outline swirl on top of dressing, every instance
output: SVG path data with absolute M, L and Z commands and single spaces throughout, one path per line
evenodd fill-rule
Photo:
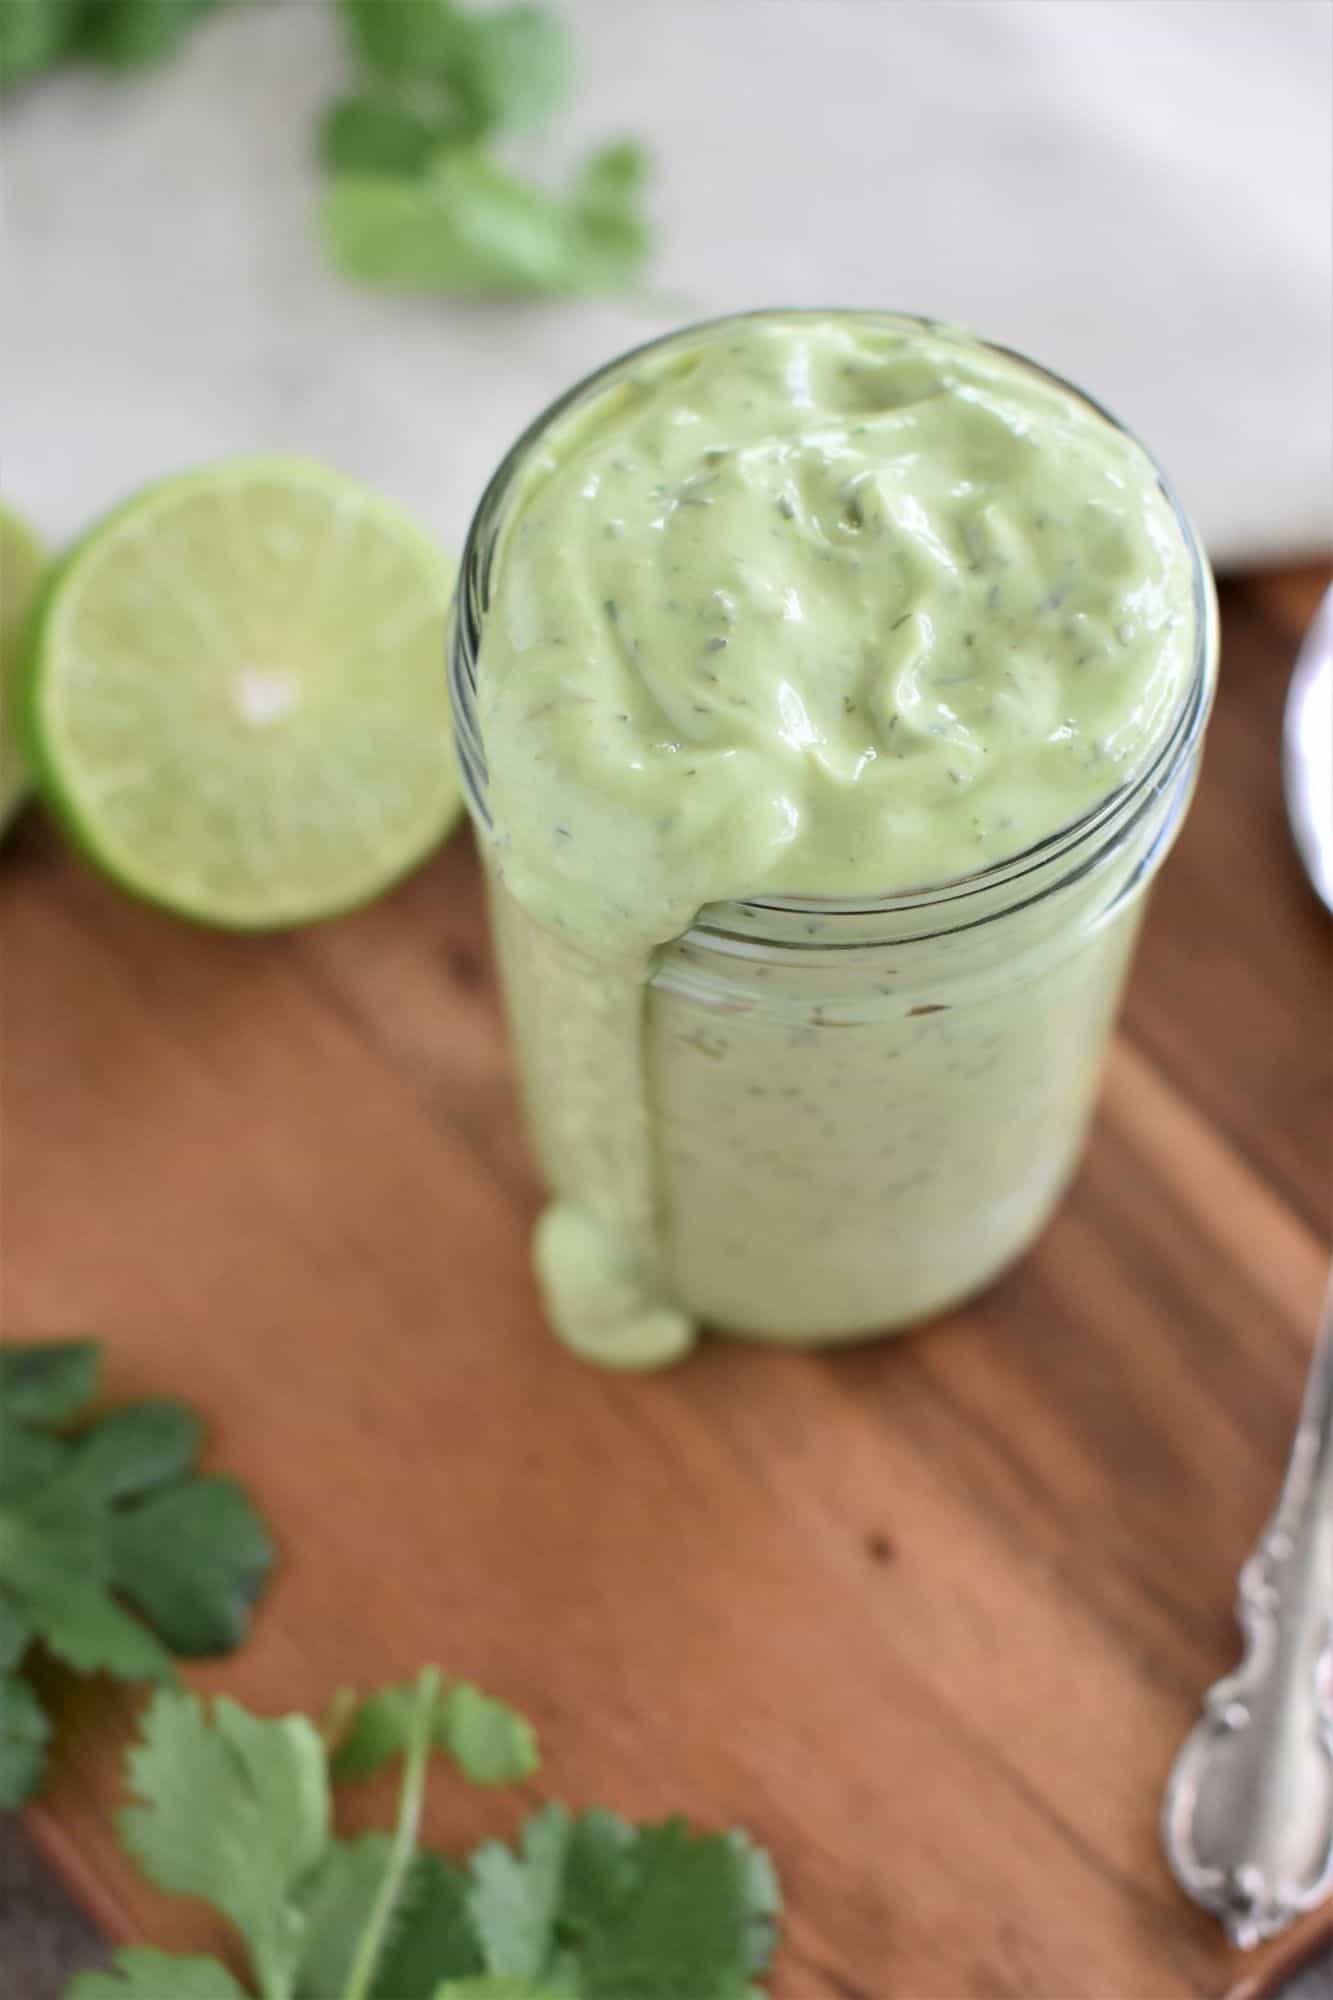
M 489 769 L 489 800 L 510 889 L 540 918 L 612 952 L 679 935 L 705 904 L 751 895 L 882 896 L 946 882 L 1018 853 L 1082 815 L 1131 776 L 1170 727 L 1191 678 L 1194 642 L 1191 561 L 1182 531 L 1148 454 L 1088 403 L 1021 362 L 951 330 L 858 315 L 724 321 L 627 367 L 541 435 L 502 529 L 479 668 L 478 709 Z

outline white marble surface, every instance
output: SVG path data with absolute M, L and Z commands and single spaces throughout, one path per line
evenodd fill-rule
M 345 465 L 418 506 L 455 545 L 486 475 L 510 439 L 550 396 L 593 363 L 688 316 L 765 302 L 898 304 L 967 321 L 1073 374 L 1139 429 L 1173 472 L 1218 558 L 1247 560 L 1326 546 L 1329 529 L 1330 82 L 1333 14 L 1323 0 L 635 0 L 565 0 L 581 51 L 579 101 L 544 157 L 555 163 L 589 139 L 628 129 L 655 144 L 663 244 L 648 299 L 533 305 L 402 300 L 357 290 L 324 271 L 311 233 L 311 121 L 343 71 L 328 0 L 261 0 L 218 15 L 174 69 L 112 84 L 86 74 L 41 83 L 4 108 L 0 147 L 3 304 L 0 353 L 0 486 L 55 536 L 69 533 L 144 477 L 216 454 L 252 448 L 299 449 Z

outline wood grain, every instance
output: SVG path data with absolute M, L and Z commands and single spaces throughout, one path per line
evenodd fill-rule
M 1333 1147 L 1330 930 L 1289 854 L 1278 795 L 1277 725 L 1289 659 L 1322 577 L 1304 572 L 1235 584 L 1224 593 L 1224 679 L 1198 803 L 1156 897 L 1093 1143 L 1075 1191 L 1035 1253 L 989 1295 L 918 1337 L 831 1357 L 779 1356 L 715 1343 L 680 1371 L 641 1381 L 591 1373 L 559 1351 L 541 1327 L 525 1257 L 536 1191 L 516 1119 L 473 858 L 466 836 L 378 908 L 299 938 L 253 941 L 194 932 L 120 899 L 28 819 L 3 858 L 3 1318 L 10 1333 L 104 1332 L 110 1396 L 179 1393 L 209 1414 L 215 1458 L 252 1482 L 283 1538 L 284 1570 L 243 1653 L 189 1677 L 265 1708 L 320 1708 L 335 1685 L 398 1676 L 433 1657 L 530 1709 L 549 1747 L 543 1789 L 573 1800 L 750 1825 L 776 1849 L 792 1907 L 775 2000 L 1159 2000 L 1222 1994 L 1246 1970 L 1172 1887 L 1154 1829 L 1161 1783 L 1203 1686 L 1233 1658 L 1232 1580 L 1277 1487 L 1323 1278 Z M 32 1823 L 91 1906 L 115 1933 L 201 1949 L 219 1942 L 205 1912 L 152 1895 L 123 1864 L 109 1830 L 132 1699 L 53 1676 L 62 1729 L 53 1785 Z M 513 1826 L 519 1805 L 438 1785 L 429 1832 L 446 1843 Z M 349 1819 L 374 1815 L 374 1788 L 349 1800 Z

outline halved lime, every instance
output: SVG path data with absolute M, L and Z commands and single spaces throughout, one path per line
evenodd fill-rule
M 40 786 L 87 853 L 127 889 L 186 916 L 239 930 L 285 926 L 335 914 L 368 901 L 434 849 L 459 813 L 442 639 L 454 568 L 425 531 L 400 509 L 345 476 L 306 461 L 267 457 L 226 461 L 145 489 L 96 526 L 67 558 L 39 619 L 28 705 L 31 749 Z
M 19 688 L 28 624 L 47 559 L 44 548 L 27 524 L 0 502 L 0 828 L 4 828 L 32 786 L 20 739 Z

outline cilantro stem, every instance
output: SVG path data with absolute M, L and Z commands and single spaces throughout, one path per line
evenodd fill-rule
M 423 1667 L 417 1681 L 405 1753 L 398 1814 L 384 1875 L 344 1987 L 341 2000 L 367 2000 L 394 1911 L 403 1892 L 405 1878 L 415 1853 L 435 1724 L 443 1680 L 436 1666 Z

